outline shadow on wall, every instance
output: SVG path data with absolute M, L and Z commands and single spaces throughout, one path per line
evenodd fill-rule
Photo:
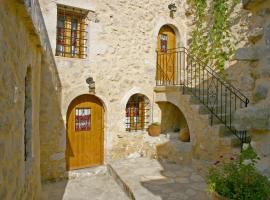
M 184 128 L 188 128 L 187 122 L 183 114 L 179 109 L 178 107 L 169 102 L 158 102 L 159 107 L 161 111 L 161 129 L 162 133 L 174 132 L 178 132 L 180 130 Z
M 41 178 L 42 182 L 59 179 L 65 177 L 66 170 L 65 151 L 66 146 L 65 141 L 65 131 L 66 133 L 65 123 L 63 120 L 61 112 L 61 86 L 56 77 L 57 73 L 53 70 L 52 63 L 48 62 L 47 61 L 46 57 L 42 57 L 41 78 L 41 85 L 40 108 L 40 168 Z

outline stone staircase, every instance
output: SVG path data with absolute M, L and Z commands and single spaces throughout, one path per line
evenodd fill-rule
M 204 160 L 215 160 L 221 155 L 231 154 L 235 152 L 239 152 L 244 143 L 250 142 L 250 138 L 247 134 L 247 130 L 237 130 L 234 121 L 234 113 L 240 109 L 247 107 L 249 102 L 248 98 L 240 91 L 227 81 L 214 70 L 194 56 L 184 47 L 180 47 L 175 49 L 171 49 L 166 52 L 157 51 L 157 60 L 161 60 L 164 62 L 157 62 L 156 88 L 154 90 L 156 93 L 156 103 L 163 102 L 169 102 L 178 107 L 185 117 L 189 128 L 191 139 L 191 150 L 192 158 Z M 174 60 L 174 62 L 165 62 L 169 59 Z
M 158 153 L 160 159 L 168 159 L 180 164 L 191 164 L 195 159 L 205 161 L 206 165 L 211 164 L 221 156 L 230 155 L 240 152 L 241 146 L 240 140 L 236 137 L 233 134 L 225 125 L 221 123 L 219 119 L 212 115 L 205 105 L 204 105 L 188 91 L 183 93 L 183 86 L 158 86 L 153 90 L 156 92 L 155 103 L 164 102 L 169 102 L 177 106 L 185 115 L 189 127 L 191 139 L 190 143 L 184 143 L 179 141 L 177 136 L 172 135 L 171 140 L 162 150 L 162 147 Z M 228 109 L 228 108 L 217 103 L 215 106 L 221 110 L 221 107 Z M 225 114 L 223 118 L 229 118 Z

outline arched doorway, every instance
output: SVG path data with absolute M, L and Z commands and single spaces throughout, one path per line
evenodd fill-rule
M 157 81 L 168 82 L 174 82 L 175 80 L 176 73 L 175 72 L 175 64 L 176 58 L 175 54 L 176 44 L 176 35 L 174 30 L 168 25 L 164 25 L 160 30 L 158 35 L 157 42 L 157 53 L 158 51 L 157 58 Z
M 67 169 L 76 169 L 90 167 L 99 165 L 103 164 L 104 154 L 104 109 L 101 101 L 95 96 L 86 94 L 87 95 L 82 95 L 76 98 L 70 103 L 67 114 L 67 148 L 66 152 L 67 164 Z

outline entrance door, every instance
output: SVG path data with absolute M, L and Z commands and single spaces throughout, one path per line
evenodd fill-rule
M 175 53 L 176 43 L 176 38 L 175 33 L 173 29 L 167 25 L 165 25 L 160 29 L 158 37 L 158 41 L 157 48 L 158 52 L 157 63 L 157 80 L 164 82 L 174 82 L 176 76 L 175 71 L 175 65 L 176 57 Z
M 98 165 L 103 164 L 103 156 L 104 152 L 103 148 L 104 144 L 103 124 L 104 112 L 102 104 L 98 98 L 92 95 L 83 95 L 73 100 L 69 107 L 67 115 L 67 149 L 66 153 L 67 161 L 67 169 L 76 169 L 89 167 Z

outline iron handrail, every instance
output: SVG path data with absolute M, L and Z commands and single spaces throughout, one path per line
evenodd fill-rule
M 167 49 L 167 51 L 165 52 L 158 50 L 156 50 L 157 55 L 161 55 L 170 54 L 176 53 L 178 50 L 183 49 L 182 53 L 183 52 L 184 52 L 190 56 L 190 58 L 194 59 L 197 62 L 202 64 L 206 70 L 212 71 L 209 73 L 213 73 L 213 77 L 214 76 L 219 79 L 219 81 L 223 82 L 224 85 L 227 85 L 227 87 L 229 90 L 233 90 L 232 89 L 238 93 L 239 93 L 238 97 L 241 98 L 245 99 L 245 102 L 247 99 L 247 104 L 249 103 L 249 99 L 238 89 L 230 83 L 224 79 L 220 77 L 219 76 L 217 72 L 213 70 L 210 66 L 200 59 L 193 55 L 191 55 L 186 47 L 176 47 L 178 48 Z
M 156 82 L 157 86 L 168 85 L 183 85 L 183 92 L 187 89 L 211 112 L 211 124 L 213 124 L 213 118 L 214 116 L 232 132 L 236 137 L 240 139 L 241 143 L 242 144 L 251 140 L 247 135 L 247 130 L 241 131 L 236 130 L 232 122 L 233 115 L 236 110 L 243 107 L 247 107 L 249 103 L 249 99 L 238 89 L 236 88 L 222 77 L 215 71 L 201 60 L 193 55 L 184 47 L 178 47 L 180 48 L 168 49 L 166 51 L 156 50 L 157 56 L 157 73 Z M 167 80 L 168 75 L 172 75 L 172 79 Z M 171 60 L 167 61 L 169 57 Z M 173 73 L 171 73 L 173 67 Z M 169 73 L 168 69 L 171 70 Z

